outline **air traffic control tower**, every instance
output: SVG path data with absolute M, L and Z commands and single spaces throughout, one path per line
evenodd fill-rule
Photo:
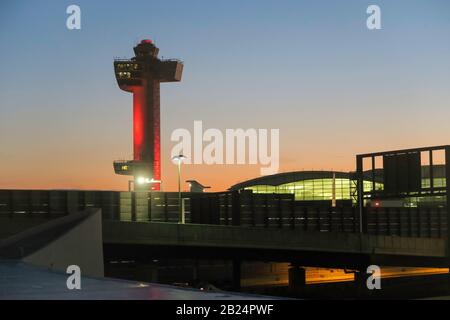
M 160 190 L 161 176 L 160 141 L 160 82 L 176 82 L 181 80 L 183 65 L 179 60 L 163 60 L 158 58 L 158 49 L 151 40 L 143 40 L 134 47 L 135 57 L 125 60 L 117 58 L 114 62 L 115 75 L 119 86 L 122 90 L 133 93 L 133 137 L 134 143 L 133 160 L 124 160 L 114 161 L 114 169 L 116 174 L 134 176 L 135 189 L 146 190 Z

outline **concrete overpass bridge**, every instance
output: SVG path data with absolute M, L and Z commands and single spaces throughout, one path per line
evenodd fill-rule
M 296 265 L 331 267 L 361 270 L 372 264 L 387 266 L 447 267 L 447 248 L 445 239 L 435 238 L 420 238 L 333 232 L 300 232 L 296 230 L 251 227 L 191 224 L 111 221 L 103 220 L 103 239 L 106 258 L 144 259 L 156 256 L 200 258 L 220 258 L 236 260 L 252 260 L 289 262 Z
M 364 271 L 369 265 L 413 267 L 448 267 L 447 231 L 446 210 L 440 208 L 432 209 L 406 208 L 368 208 L 364 212 L 364 232 L 360 233 L 360 218 L 355 208 L 330 208 L 298 207 L 294 199 L 285 195 L 251 195 L 234 193 L 214 194 L 197 195 L 185 194 L 190 200 L 185 224 L 178 224 L 178 211 L 176 193 L 139 193 L 86 191 L 4 190 L 0 190 L 0 239 L 34 226 L 90 208 L 102 208 L 102 221 L 104 256 L 106 260 L 121 260 L 150 261 L 155 258 L 224 259 L 233 261 L 233 277 L 238 284 L 241 261 L 263 261 L 292 263 L 294 270 L 302 266 L 337 268 Z
M 447 231 L 446 210 L 439 208 L 434 209 L 404 208 L 368 208 L 364 213 L 365 233 L 360 233 L 360 220 L 355 208 L 314 208 L 298 207 L 293 198 L 286 195 L 258 195 L 233 193 L 205 194 L 185 194 L 188 200 L 187 224 L 178 224 L 177 194 L 160 192 L 140 193 L 101 191 L 27 190 L 0 190 L 0 238 L 4 238 L 20 231 L 41 223 L 90 208 L 102 208 L 103 234 L 106 254 L 112 256 L 116 255 L 144 257 L 151 252 L 163 255 L 211 257 L 289 262 L 301 265 L 347 268 L 359 268 L 372 264 L 402 266 L 445 266 Z

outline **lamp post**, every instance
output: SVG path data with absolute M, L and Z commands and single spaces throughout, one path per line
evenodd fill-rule
M 186 158 L 184 155 L 180 154 L 171 158 L 173 159 L 171 160 L 175 160 L 177 161 L 178 169 L 178 196 L 179 216 L 179 223 L 183 223 L 182 210 L 181 188 L 181 163 L 183 159 L 187 159 Z
M 131 192 L 131 184 L 134 184 L 134 180 L 128 180 L 128 192 Z

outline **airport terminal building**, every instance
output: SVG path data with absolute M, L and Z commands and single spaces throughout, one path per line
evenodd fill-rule
M 325 171 L 294 171 L 259 177 L 236 184 L 229 188 L 230 191 L 243 191 L 248 190 L 254 193 L 271 194 L 294 194 L 295 200 L 306 205 L 330 205 L 335 201 L 335 206 L 350 206 L 355 204 L 357 200 L 357 180 L 354 172 Z M 417 198 L 412 196 L 400 202 L 393 200 L 388 205 L 411 207 L 433 203 L 445 203 L 445 196 L 425 197 Z M 374 185 L 376 190 L 382 191 L 384 186 L 383 181 L 382 170 L 378 170 L 373 177 L 369 172 L 364 172 L 364 191 L 372 191 Z M 435 166 L 433 169 L 433 187 L 445 187 L 445 166 Z M 430 170 L 429 166 L 422 166 L 422 188 L 430 187 Z

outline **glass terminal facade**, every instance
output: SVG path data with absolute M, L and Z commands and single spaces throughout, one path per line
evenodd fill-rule
M 351 196 L 356 194 L 356 182 L 350 179 L 338 178 L 335 179 L 331 178 L 322 178 L 320 179 L 313 179 L 297 181 L 283 184 L 277 186 L 267 185 L 256 185 L 243 188 L 246 190 L 251 190 L 256 193 L 293 193 L 296 201 L 327 201 L 333 199 L 333 181 L 334 179 L 335 200 L 351 200 L 355 197 Z M 372 188 L 372 182 L 368 181 L 364 181 L 364 187 L 365 191 L 370 191 Z M 381 190 L 383 186 L 380 182 L 375 184 L 377 190 Z
M 255 193 L 287 193 L 294 194 L 296 201 L 329 201 L 333 199 L 333 178 L 321 178 L 319 179 L 310 179 L 291 182 L 274 186 L 265 184 L 248 186 L 243 189 L 250 190 Z M 351 200 L 354 204 L 356 201 L 356 181 L 351 179 L 341 178 L 335 178 L 335 200 Z M 446 200 L 446 196 L 420 197 L 413 197 L 405 198 L 401 205 L 408 207 L 412 207 L 434 205 L 444 204 Z M 435 188 L 441 188 L 445 187 L 445 178 L 434 178 L 433 183 Z M 364 181 L 364 191 L 368 192 L 372 190 L 372 181 Z M 422 188 L 430 188 L 430 179 L 425 177 L 422 181 Z M 383 190 L 383 184 L 379 182 L 375 182 L 375 190 Z
M 355 173 L 349 172 L 325 171 L 294 171 L 260 177 L 239 183 L 230 187 L 229 190 L 250 190 L 255 193 L 278 194 L 294 194 L 295 201 L 324 201 L 328 202 L 333 200 L 346 202 L 357 203 L 357 183 Z M 365 196 L 365 201 L 367 205 L 401 207 L 441 207 L 446 205 L 446 174 L 444 165 L 436 165 L 432 166 L 424 165 L 421 168 L 421 187 L 420 191 L 412 192 L 395 197 L 390 197 L 382 199 L 377 199 L 377 192 L 373 193 L 373 199 L 370 194 Z M 364 176 L 364 192 L 369 193 L 372 191 L 384 191 L 384 171 L 376 169 L 374 172 L 368 171 L 363 172 Z

